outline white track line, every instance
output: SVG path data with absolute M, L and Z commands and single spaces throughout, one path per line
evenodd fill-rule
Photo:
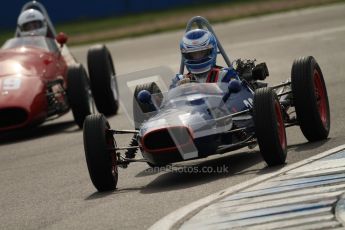
M 206 207 L 210 204 L 215 202 L 231 194 L 233 194 L 249 187 L 277 176 L 281 174 L 294 169 L 310 163 L 345 149 L 345 145 L 341 145 L 332 149 L 291 165 L 289 165 L 275 172 L 269 173 L 255 178 L 246 182 L 238 184 L 232 187 L 225 189 L 194 202 L 175 211 L 166 216 L 157 222 L 148 229 L 150 230 L 173 229 L 177 229 L 181 224 L 193 216 L 205 207 Z

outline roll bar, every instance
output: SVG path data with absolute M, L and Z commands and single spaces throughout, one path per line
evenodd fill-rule
M 229 58 L 226 54 L 223 48 L 214 31 L 211 25 L 208 20 L 201 16 L 195 16 L 188 21 L 185 32 L 192 30 L 194 23 L 200 29 L 204 29 L 210 31 L 214 36 L 217 42 L 218 49 L 217 52 L 221 54 L 224 60 L 228 67 L 232 66 L 231 65 L 231 62 Z M 183 58 L 181 54 L 181 61 L 180 70 L 180 74 L 183 74 L 185 65 L 184 64 Z

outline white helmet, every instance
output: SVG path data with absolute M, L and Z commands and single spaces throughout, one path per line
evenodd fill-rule
M 47 34 L 47 24 L 45 19 L 43 15 L 40 11 L 33 9 L 28 9 L 21 13 L 18 19 L 19 35 L 22 36 L 46 36 Z

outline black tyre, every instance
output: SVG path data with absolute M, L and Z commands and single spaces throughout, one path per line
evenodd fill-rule
M 106 119 L 102 114 L 94 114 L 87 117 L 84 124 L 83 139 L 84 137 L 84 147 L 87 165 L 91 180 L 96 189 L 101 192 L 107 191 L 111 191 L 116 189 L 118 178 L 118 172 L 117 161 L 115 151 L 116 144 L 112 134 L 108 132 L 110 128 L 109 124 Z
M 91 114 L 92 98 L 90 94 L 89 80 L 86 72 L 84 68 L 80 63 L 74 66 L 70 66 L 68 70 L 67 76 L 68 90 L 67 88 L 69 102 L 73 115 L 75 121 L 77 125 L 81 128 L 83 127 L 83 123 L 86 116 Z
M 285 127 L 282 114 L 281 107 L 280 103 L 276 94 L 272 89 L 268 88 L 260 88 L 255 91 L 254 102 L 253 108 L 254 116 L 255 130 L 261 154 L 268 166 L 272 166 L 284 164 L 286 159 L 287 151 L 287 145 Z
M 316 61 L 311 55 L 307 57 L 302 57 L 295 60 L 292 66 L 291 77 L 293 100 L 300 127 L 305 137 L 310 141 L 316 141 L 328 138 L 330 127 L 330 113 L 328 97 L 326 87 L 321 69 Z
M 140 85 L 137 85 L 134 92 L 133 105 L 133 117 L 135 125 L 135 129 L 139 129 L 139 128 L 144 120 L 146 120 L 150 118 L 148 113 L 155 111 L 155 109 L 152 105 L 141 103 L 141 102 L 137 100 L 137 96 L 140 91 L 145 90 L 149 91 L 152 94 L 158 95 L 158 98 L 159 96 L 161 101 L 163 98 L 161 90 L 159 88 L 155 82 L 151 82 L 149 83 L 144 84 Z
M 147 161 L 147 165 L 152 168 L 156 168 L 159 167 L 157 168 L 165 167 L 169 164 L 155 164 L 148 162 Z
M 88 50 L 87 59 L 89 73 L 91 84 L 91 88 L 95 102 L 97 108 L 99 112 L 107 116 L 115 115 L 117 113 L 119 106 L 119 94 L 116 76 L 116 74 L 113 63 L 112 57 L 109 51 L 106 46 L 102 45 L 95 45 Z

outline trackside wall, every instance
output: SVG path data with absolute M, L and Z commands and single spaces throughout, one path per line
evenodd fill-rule
M 166 9 L 177 7 L 181 7 L 189 5 L 211 2 L 219 2 L 219 0 L 176 0 L 172 1 L 160 0 L 105 0 L 101 1 L 97 0 L 61 0 L 57 1 L 47 0 L 41 0 L 40 2 L 45 6 L 53 22 L 54 23 L 58 23 L 83 19 L 93 19 L 112 16 L 116 16 Z M 0 23 L 0 29 L 10 29 L 15 28 L 17 18 L 22 6 L 28 1 L 26 0 L 5 0 L 4 9 L 2 12 Z

